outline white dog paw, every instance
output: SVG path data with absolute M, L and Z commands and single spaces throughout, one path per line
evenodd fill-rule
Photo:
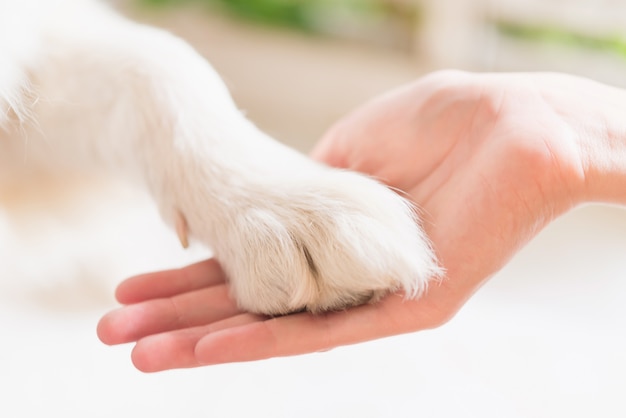
M 148 168 L 145 178 L 165 217 L 174 223 L 184 245 L 188 236 L 210 246 L 229 278 L 233 295 L 241 308 L 251 312 L 274 315 L 304 310 L 315 312 L 340 309 L 374 300 L 389 292 L 404 291 L 409 298 L 421 295 L 430 279 L 441 273 L 411 205 L 390 189 L 362 175 L 321 166 L 268 137 L 242 116 L 218 76 L 202 61 L 192 60 L 184 65 L 178 63 L 176 68 L 199 69 L 188 77 L 168 77 L 167 93 L 159 96 L 157 115 L 162 119 L 143 146 L 142 166 Z
M 233 295 L 241 308 L 251 312 L 274 315 L 306 310 L 313 312 L 342 309 L 375 300 L 390 292 L 402 291 L 409 297 L 417 297 L 424 291 L 429 280 L 438 276 L 441 272 L 411 204 L 390 189 L 360 174 L 317 167 L 306 174 L 267 183 L 260 182 L 245 189 L 237 199 L 224 203 L 229 207 L 204 235 L 210 243 L 229 278 Z M 176 229 L 185 243 L 187 227 L 193 232 L 200 219 L 194 216 L 188 227 L 186 219 L 179 216 Z

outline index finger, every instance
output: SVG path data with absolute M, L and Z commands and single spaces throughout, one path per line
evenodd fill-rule
M 123 304 L 132 304 L 154 299 L 165 298 L 211 286 L 225 283 L 225 275 L 218 263 L 215 259 L 210 259 L 181 268 L 144 274 L 132 277 L 122 282 L 116 289 L 115 296 L 118 301 Z

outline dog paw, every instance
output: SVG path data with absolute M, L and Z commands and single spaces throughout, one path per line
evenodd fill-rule
M 165 218 L 175 225 L 184 245 L 189 237 L 209 246 L 227 274 L 234 297 L 242 309 L 256 313 L 276 315 L 305 310 L 316 312 L 341 309 L 375 300 L 390 292 L 402 291 L 409 297 L 417 297 L 424 291 L 429 280 L 439 274 L 440 270 L 411 204 L 387 187 L 357 173 L 332 169 L 318 164 L 277 142 L 259 130 L 239 112 L 220 79 L 205 62 L 193 60 L 176 68 L 198 68 L 192 77 L 173 76 L 158 86 L 169 86 L 157 102 L 160 122 L 141 145 L 141 166 L 146 169 L 144 177 Z
M 222 203 L 228 208 L 197 238 L 212 237 L 208 241 L 229 278 L 233 296 L 242 309 L 256 313 L 276 315 L 305 310 L 315 312 L 338 310 L 376 300 L 390 292 L 401 291 L 413 299 L 423 293 L 429 280 L 439 275 L 441 271 L 419 223 L 413 205 L 382 184 L 356 173 L 316 166 L 304 175 L 300 174 L 267 183 L 261 182 L 240 189 L 240 195 Z M 186 243 L 187 229 L 192 233 L 201 231 L 206 218 L 178 216 L 176 226 L 182 241 Z

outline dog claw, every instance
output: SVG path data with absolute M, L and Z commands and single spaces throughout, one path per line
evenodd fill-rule
M 185 217 L 179 210 L 175 210 L 175 229 L 178 237 L 183 248 L 187 249 L 189 247 L 188 234 L 188 229 L 187 222 Z

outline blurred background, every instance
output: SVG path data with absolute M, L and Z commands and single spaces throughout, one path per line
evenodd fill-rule
M 86 177 L 0 187 L 0 416 L 142 417 L 418 417 L 624 417 L 626 385 L 626 213 L 620 208 L 594 205 L 577 209 L 548 227 L 482 289 L 448 325 L 437 329 L 299 357 L 146 375 L 136 372 L 129 361 L 131 346 L 105 347 L 94 336 L 97 318 L 116 305 L 112 296 L 116 283 L 132 274 L 182 265 L 209 256 L 204 248 L 181 251 L 172 232 L 163 226 L 149 198 L 131 188 L 108 179 Z M 441 67 L 479 71 L 563 71 L 626 87 L 626 0 L 117 0 L 114 5 L 133 19 L 169 30 L 190 42 L 221 73 L 239 105 L 254 122 L 281 141 L 306 152 L 334 121 L 371 97 Z
M 411 80 L 426 72 L 444 68 L 455 68 L 476 71 L 562 71 L 582 75 L 615 85 L 626 86 L 626 0 L 269 0 L 117 0 L 132 17 L 163 27 L 188 40 L 210 60 L 227 81 L 237 101 L 253 120 L 282 140 L 294 143 L 302 150 L 307 150 L 329 125 L 355 106 L 385 90 Z

